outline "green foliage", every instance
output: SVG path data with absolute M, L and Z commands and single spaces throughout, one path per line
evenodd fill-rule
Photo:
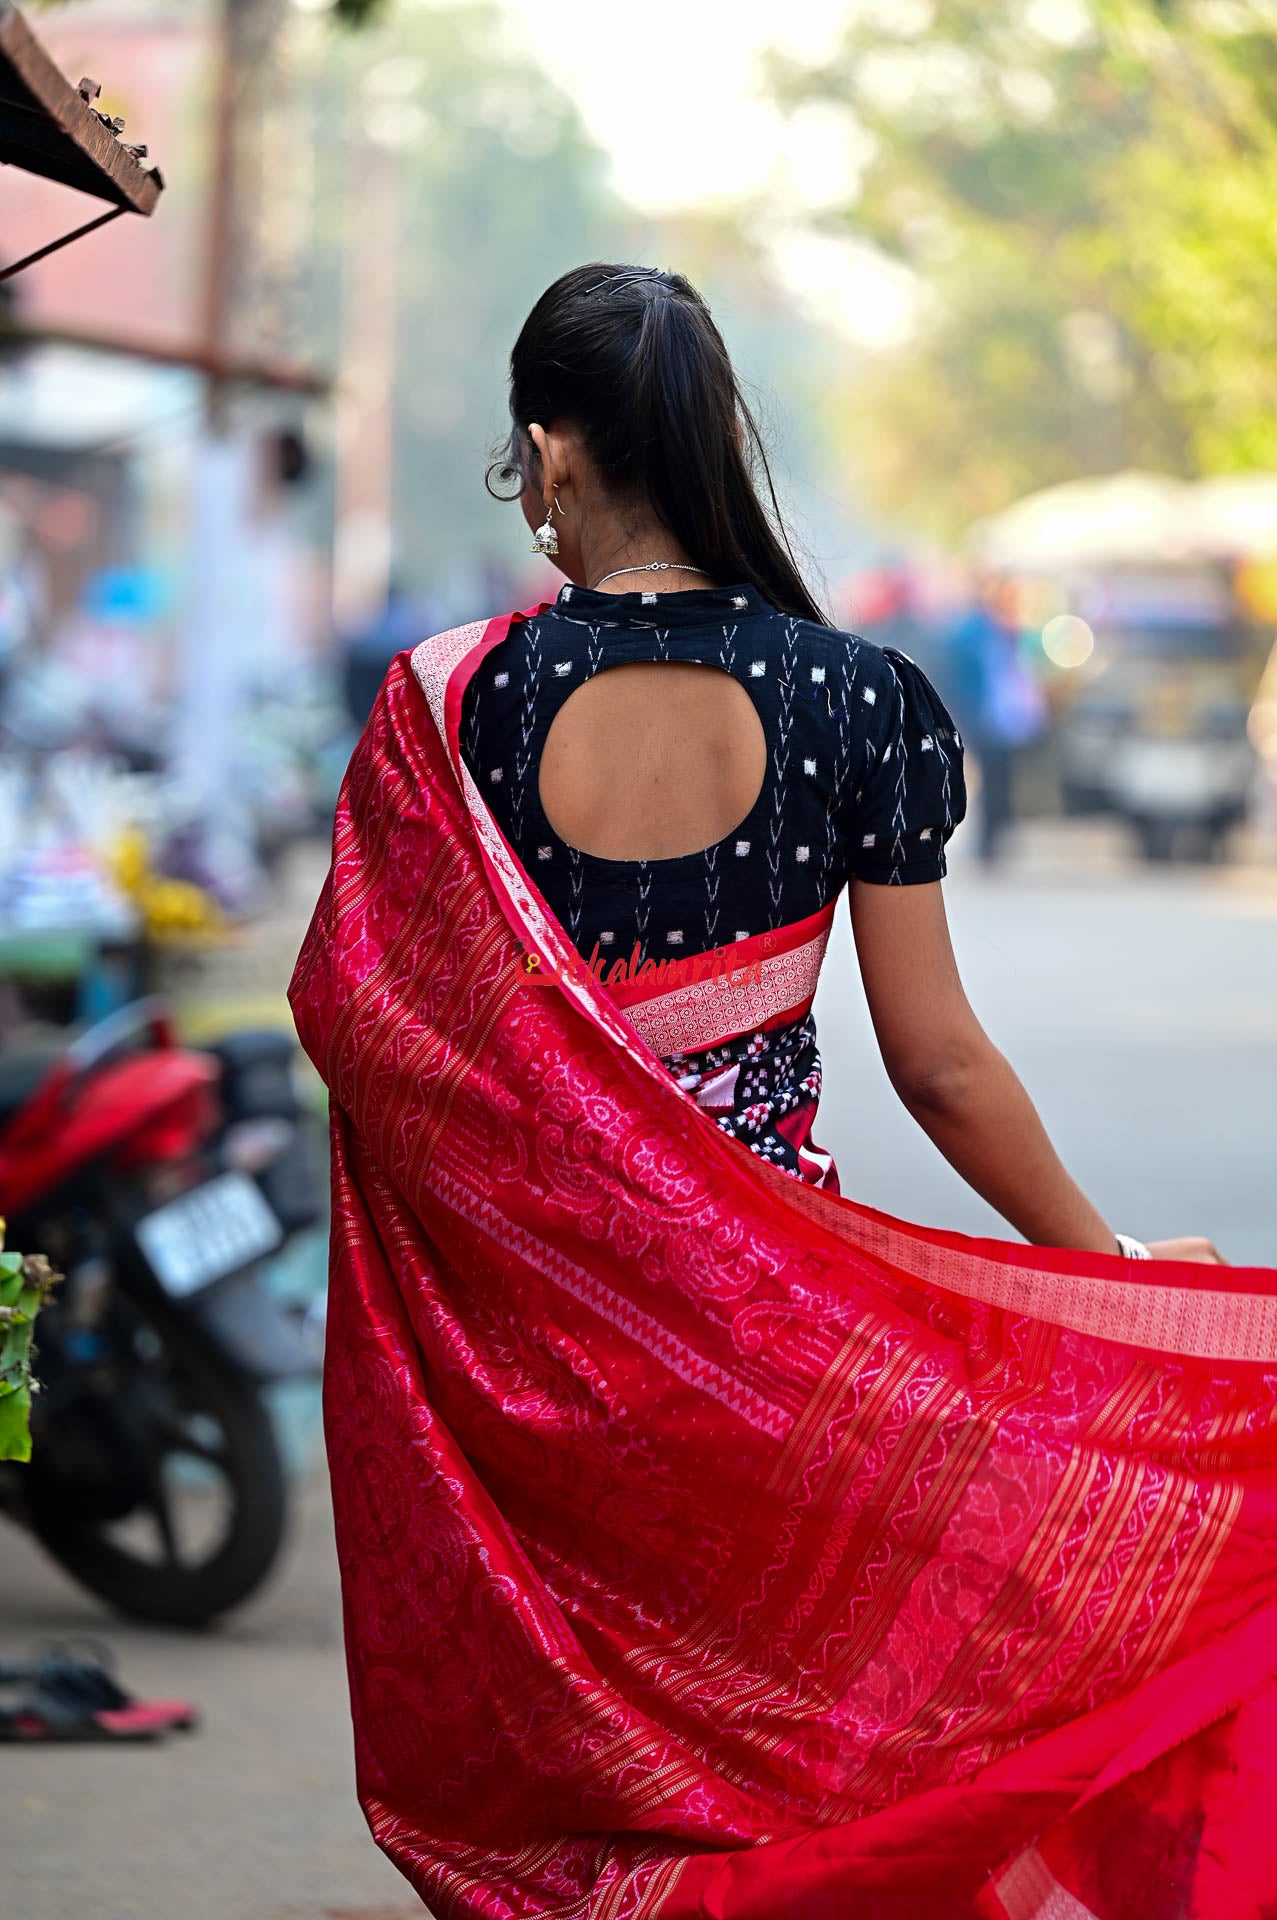
M 25 1256 L 12 1252 L 0 1252 L 0 1460 L 27 1461 L 30 1457 L 29 1411 L 32 1388 L 30 1361 L 34 1350 L 32 1338 L 35 1320 L 57 1278 L 44 1256 Z
M 1050 0 L 933 0 L 932 4 L 862 7 L 834 57 L 821 69 L 776 68 L 776 91 L 791 102 L 841 102 L 874 143 L 848 223 L 916 273 L 924 290 L 918 336 L 877 370 L 872 393 L 854 400 L 861 429 L 882 452 L 878 479 L 893 502 L 951 525 L 1053 479 L 1130 464 L 1192 474 L 1277 465 L 1277 366 L 1269 344 L 1277 275 L 1277 11 L 1269 1 Z

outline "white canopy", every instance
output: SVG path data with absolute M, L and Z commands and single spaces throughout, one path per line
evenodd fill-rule
M 1232 475 L 1195 483 L 1134 470 L 1067 483 L 1028 495 L 1003 512 L 974 524 L 967 539 L 975 562 L 999 570 L 1055 573 L 1095 565 L 1234 558 L 1277 558 L 1277 474 Z

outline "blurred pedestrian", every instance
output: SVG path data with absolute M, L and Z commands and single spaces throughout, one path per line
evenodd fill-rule
M 1016 761 L 1021 750 L 1041 736 L 1046 722 L 1046 701 L 1041 685 L 1020 659 L 1017 630 L 1011 617 L 1008 583 L 988 575 L 977 578 L 970 604 L 949 633 L 949 649 L 954 700 L 967 743 L 975 755 L 980 771 L 979 857 L 988 865 L 997 861 L 1016 812 L 1015 789 Z
M 361 729 L 369 716 L 391 660 L 402 651 L 412 647 L 434 630 L 435 609 L 426 601 L 414 595 L 397 575 L 390 578 L 383 608 L 366 623 L 345 636 L 343 650 L 343 699 L 354 725 Z

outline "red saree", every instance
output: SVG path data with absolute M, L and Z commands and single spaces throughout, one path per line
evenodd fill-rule
M 1256 1920 L 1277 1914 L 1277 1824 L 1267 1810 L 1277 1761 L 1277 1272 L 1131 1262 L 932 1232 L 884 1216 L 751 1157 L 679 1088 L 638 1032 L 672 1031 L 667 997 L 636 1014 L 584 970 L 492 819 L 457 751 L 461 691 L 510 618 L 441 635 L 395 662 L 352 761 L 338 810 L 333 862 L 289 991 L 302 1042 L 330 1088 L 334 1219 L 324 1407 L 342 1582 L 359 1797 L 375 1838 L 440 1919 L 837 1920 L 881 1915 L 1009 1920 Z M 772 954 L 770 1005 L 802 1004 L 824 945 L 819 927 Z M 724 977 L 673 986 L 700 1018 Z

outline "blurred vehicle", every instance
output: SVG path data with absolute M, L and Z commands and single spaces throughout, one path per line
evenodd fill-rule
M 1277 475 L 1245 474 L 1198 481 L 1132 471 L 1065 483 L 1030 495 L 970 530 L 970 545 L 982 564 L 1016 582 L 1023 602 L 1037 606 L 1044 659 L 1062 672 L 1050 689 L 1056 718 L 1062 803 L 1071 812 L 1108 812 L 1132 823 L 1146 857 L 1163 860 L 1190 850 L 1220 855 L 1229 831 L 1247 817 L 1262 787 L 1253 714 L 1277 608 Z
M 322 1214 L 318 1169 L 292 1076 L 294 1043 L 277 1032 L 237 1032 L 206 1052 L 176 1046 L 161 1003 L 141 1000 L 66 1043 L 54 1041 L 0 1057 L 0 1208 L 23 1247 L 46 1253 L 65 1276 L 40 1324 L 30 1464 L 0 1469 L 0 1510 L 29 1528 L 79 1582 L 126 1615 L 183 1626 L 198 1626 L 244 1601 L 266 1578 L 284 1538 L 288 1488 L 265 1389 L 269 1383 L 319 1373 L 323 1323 L 275 1298 L 262 1264 Z
M 1106 812 L 1131 823 L 1146 858 L 1164 861 L 1188 849 L 1219 857 L 1229 832 L 1246 818 L 1256 789 L 1257 758 L 1246 729 L 1258 673 L 1252 635 L 1238 617 L 1224 570 L 1166 564 L 1158 568 L 1116 569 L 1073 586 L 1069 601 L 1094 632 L 1094 652 L 1062 714 L 1057 737 L 1064 808 L 1071 813 Z

